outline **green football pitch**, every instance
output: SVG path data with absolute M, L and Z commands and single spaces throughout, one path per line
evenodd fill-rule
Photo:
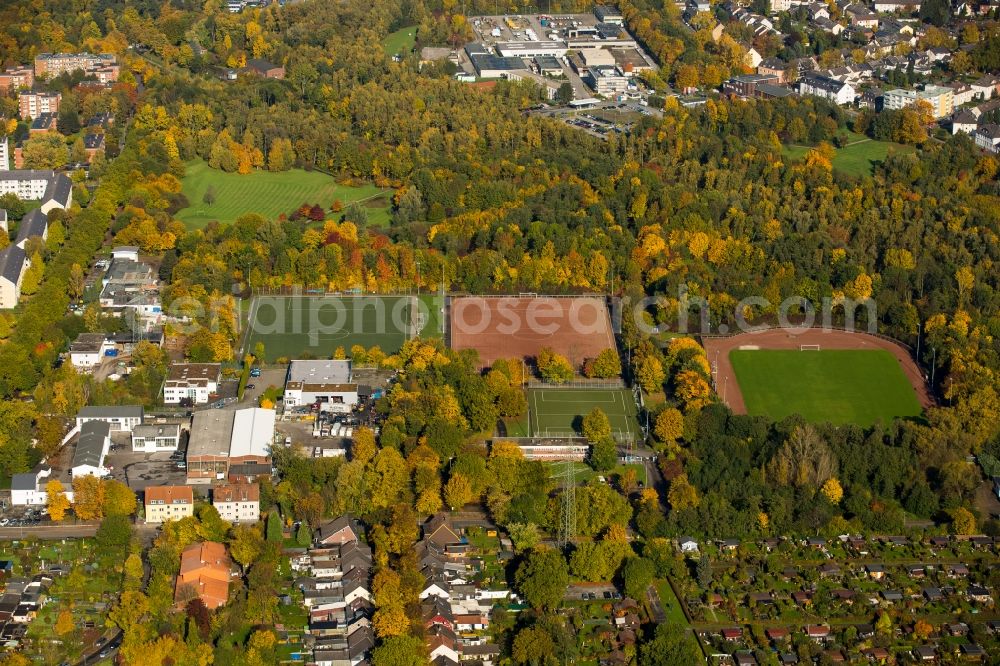
M 557 389 L 529 389 L 527 393 L 529 408 L 528 427 L 530 436 L 560 436 L 580 433 L 582 418 L 598 407 L 607 414 L 615 437 L 620 440 L 630 436 L 636 439 L 641 437 L 635 401 L 630 391 L 626 389 L 594 389 L 561 388 Z
M 920 415 L 922 410 L 916 394 L 897 360 L 885 350 L 734 350 L 729 355 L 748 413 L 754 415 L 764 415 L 777 420 L 797 413 L 809 421 L 868 426 L 879 420 L 887 422 L 897 417 L 911 417 Z
M 265 361 L 272 362 L 279 358 L 331 358 L 339 346 L 349 354 L 352 346 L 361 345 L 367 349 L 377 345 L 386 354 L 396 353 L 409 337 L 440 337 L 440 298 L 432 295 L 410 296 L 382 296 L 372 295 L 350 296 L 326 295 L 322 296 L 256 296 L 251 304 L 247 316 L 243 347 L 244 353 L 252 353 L 258 342 L 263 342 Z M 414 306 L 417 302 L 421 305 L 414 313 Z
M 345 205 L 358 200 L 365 206 L 369 225 L 378 226 L 387 223 L 389 212 L 382 200 L 383 191 L 371 184 L 355 187 L 340 185 L 329 175 L 315 171 L 293 169 L 283 172 L 254 171 L 248 174 L 228 173 L 211 168 L 202 159 L 186 163 L 185 175 L 182 181 L 182 191 L 190 204 L 175 215 L 190 229 L 202 228 L 210 221 L 216 220 L 222 223 L 230 223 L 245 213 L 257 213 L 268 219 L 277 219 L 280 214 L 291 214 L 303 203 L 318 204 L 328 211 L 335 200 L 339 200 Z M 214 202 L 209 204 L 204 201 L 206 191 L 211 187 L 215 195 Z

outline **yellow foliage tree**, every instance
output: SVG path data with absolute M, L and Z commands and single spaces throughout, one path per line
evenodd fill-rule
M 64 520 L 66 512 L 70 507 L 70 502 L 65 494 L 63 485 L 58 479 L 51 479 L 46 485 L 47 500 L 46 504 L 50 519 L 55 522 L 60 522 Z
M 824 482 L 820 490 L 823 495 L 830 503 L 835 505 L 839 504 L 843 497 L 844 492 L 840 483 L 835 477 L 831 477 Z
M 64 609 L 59 612 L 54 629 L 58 636 L 65 636 L 74 631 L 75 627 L 72 614 L 69 609 Z

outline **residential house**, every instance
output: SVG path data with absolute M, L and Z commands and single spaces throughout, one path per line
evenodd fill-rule
M 145 523 L 161 523 L 171 520 L 177 520 L 194 515 L 194 502 L 193 491 L 190 486 L 149 486 L 144 491 Z
M 976 99 L 985 101 L 991 99 L 1000 87 L 1000 79 L 994 76 L 987 75 L 970 84 L 973 96 Z
M 359 542 L 362 532 L 359 524 L 349 513 L 320 525 L 315 545 L 320 546 L 355 544 Z
M 18 96 L 18 100 L 19 112 L 22 119 L 35 119 L 44 114 L 58 114 L 61 101 L 61 93 L 54 93 L 30 91 L 22 91 Z
M 819 75 L 810 73 L 804 76 L 799 82 L 799 94 L 803 96 L 810 95 L 817 96 L 833 102 L 838 105 L 845 105 L 853 102 L 855 97 L 855 90 L 850 84 L 841 82 Z
M 71 344 L 69 350 L 69 361 L 76 368 L 86 370 L 99 366 L 109 352 L 115 351 L 115 344 L 103 333 L 84 332 L 79 334 Z
M 886 91 L 884 95 L 884 108 L 892 110 L 902 109 L 920 102 L 928 104 L 935 119 L 940 119 L 951 115 L 954 108 L 954 97 L 952 89 L 946 87 L 927 84 L 922 90 L 913 90 L 897 89 Z
M 12 244 L 0 250 L 0 309 L 10 309 L 16 307 L 19 301 L 24 275 L 30 264 L 24 249 L 16 245 Z
M 683 537 L 679 539 L 678 544 L 682 553 L 695 553 L 699 551 L 698 542 L 694 539 L 690 537 Z
M 867 28 L 873 30 L 878 27 L 879 19 L 877 15 L 869 10 L 865 5 L 857 4 L 852 4 L 845 8 L 844 13 L 852 26 Z
M 875 12 L 880 13 L 893 14 L 897 13 L 910 15 L 920 11 L 921 5 L 921 0 L 875 0 L 874 5 Z
M 39 238 L 43 241 L 47 239 L 48 231 L 48 219 L 46 214 L 39 209 L 35 209 L 28 212 L 22 219 L 18 227 L 18 232 L 14 244 L 22 249 L 26 249 L 26 245 L 29 239 L 34 238 Z
M 210 396 L 216 395 L 221 372 L 221 364 L 213 363 L 176 363 L 170 365 L 164 385 L 164 404 L 179 404 L 186 400 L 192 405 L 209 403 Z
M 31 67 L 20 65 L 15 65 L 4 70 L 0 75 L 0 93 L 6 94 L 12 91 L 32 88 L 34 84 L 34 72 Z
M 977 146 L 993 153 L 1000 153 L 1000 125 L 990 123 L 979 128 L 972 134 Z
M 956 111 L 951 118 L 952 134 L 956 134 L 961 132 L 972 135 L 978 127 L 978 118 L 974 112 L 968 109 L 963 108 Z
M 215 487 L 212 492 L 212 503 L 223 519 L 232 523 L 238 523 L 257 522 L 260 518 L 260 493 L 258 484 L 239 483 L 241 484 L 228 484 Z
M 14 474 L 11 478 L 11 506 L 42 506 L 46 505 L 48 497 L 46 489 L 47 484 L 51 478 L 51 470 L 47 467 L 41 466 L 36 471 Z M 67 482 L 64 486 L 68 499 L 72 500 L 72 488 Z
M 209 610 L 214 610 L 226 604 L 228 600 L 229 583 L 232 576 L 232 564 L 225 545 L 217 542 L 206 541 L 190 545 L 182 552 L 180 570 L 177 578 L 175 590 L 175 603 L 182 605 L 192 598 L 200 598 Z
M 50 79 L 65 73 L 80 70 L 86 75 L 95 77 L 101 84 L 117 81 L 119 73 L 119 68 L 115 55 L 110 53 L 93 54 L 85 52 L 81 53 L 39 53 L 34 60 L 34 74 L 36 78 L 43 78 Z

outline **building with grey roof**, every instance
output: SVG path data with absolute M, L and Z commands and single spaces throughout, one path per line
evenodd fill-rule
M 0 309 L 10 309 L 17 305 L 20 295 L 24 274 L 29 264 L 23 248 L 16 245 L 11 245 L 0 250 Z
M 22 219 L 19 224 L 15 244 L 24 250 L 29 237 L 37 237 L 46 240 L 48 233 L 48 219 L 46 214 L 39 209 L 35 209 L 28 212 Z
M 9 170 L 0 172 L 0 194 L 11 193 L 15 194 L 22 200 L 41 200 L 50 180 L 54 179 L 56 172 L 49 170 Z
M 76 416 L 76 426 L 81 427 L 90 422 L 106 423 L 112 431 L 126 431 L 131 432 L 137 426 L 143 424 L 144 414 L 144 407 L 137 405 L 128 405 L 124 406 L 87 406 L 81 409 Z
M 40 210 L 47 214 L 55 208 L 68 209 L 72 203 L 72 190 L 73 184 L 70 178 L 64 174 L 58 174 L 49 182 L 42 199 L 42 203 Z
M 103 420 L 90 420 L 82 424 L 73 457 L 71 468 L 71 473 L 74 478 L 87 475 L 102 477 L 110 473 L 104 466 L 105 459 L 110 447 L 110 433 L 111 429 L 109 423 Z

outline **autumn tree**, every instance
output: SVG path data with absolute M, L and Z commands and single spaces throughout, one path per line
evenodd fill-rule
M 671 481 L 668 493 L 668 501 L 672 509 L 679 511 L 696 507 L 701 503 L 697 490 L 689 481 L 686 474 L 682 474 Z
M 66 512 L 70 507 L 70 502 L 67 497 L 62 484 L 58 479 L 50 479 L 46 485 L 46 493 L 47 497 L 46 504 L 50 519 L 55 522 L 63 522 Z
M 568 565 L 560 552 L 547 548 L 530 552 L 517 569 L 515 576 L 515 587 L 527 602 L 536 609 L 553 609 L 559 606 L 565 593 L 569 580 Z
M 72 484 L 74 495 L 73 505 L 75 514 L 82 520 L 96 520 L 104 517 L 105 489 L 101 479 L 90 474 L 74 477 Z
M 611 436 L 612 432 L 610 421 L 604 411 L 598 407 L 594 407 L 582 420 L 582 433 L 587 440 L 593 443 Z
M 665 408 L 656 417 L 654 428 L 654 433 L 658 440 L 667 445 L 672 445 L 683 436 L 684 428 L 684 418 L 680 411 L 675 408 Z
M 565 357 L 555 352 L 550 348 L 545 347 L 540 350 L 536 362 L 539 372 L 544 381 L 555 384 L 563 384 L 572 380 L 575 374 L 573 367 Z
M 617 352 L 613 349 L 608 348 L 600 352 L 596 358 L 588 360 L 584 367 L 584 373 L 587 377 L 608 378 L 614 377 L 619 375 L 621 371 L 620 363 Z
M 54 628 L 57 635 L 61 637 L 65 636 L 71 633 L 75 630 L 75 624 L 73 620 L 72 612 L 69 609 L 65 608 L 60 610 L 57 616 L 56 623 Z
M 810 486 L 817 489 L 828 479 L 835 474 L 837 466 L 835 457 L 827 444 L 820 436 L 813 425 L 796 426 L 784 444 L 772 458 L 768 466 L 769 477 L 781 485 L 791 485 L 795 487 Z
M 474 498 L 471 484 L 466 476 L 460 473 L 454 473 L 445 486 L 444 491 L 444 499 L 448 506 L 453 510 L 460 509 L 469 503 L 473 501 Z

